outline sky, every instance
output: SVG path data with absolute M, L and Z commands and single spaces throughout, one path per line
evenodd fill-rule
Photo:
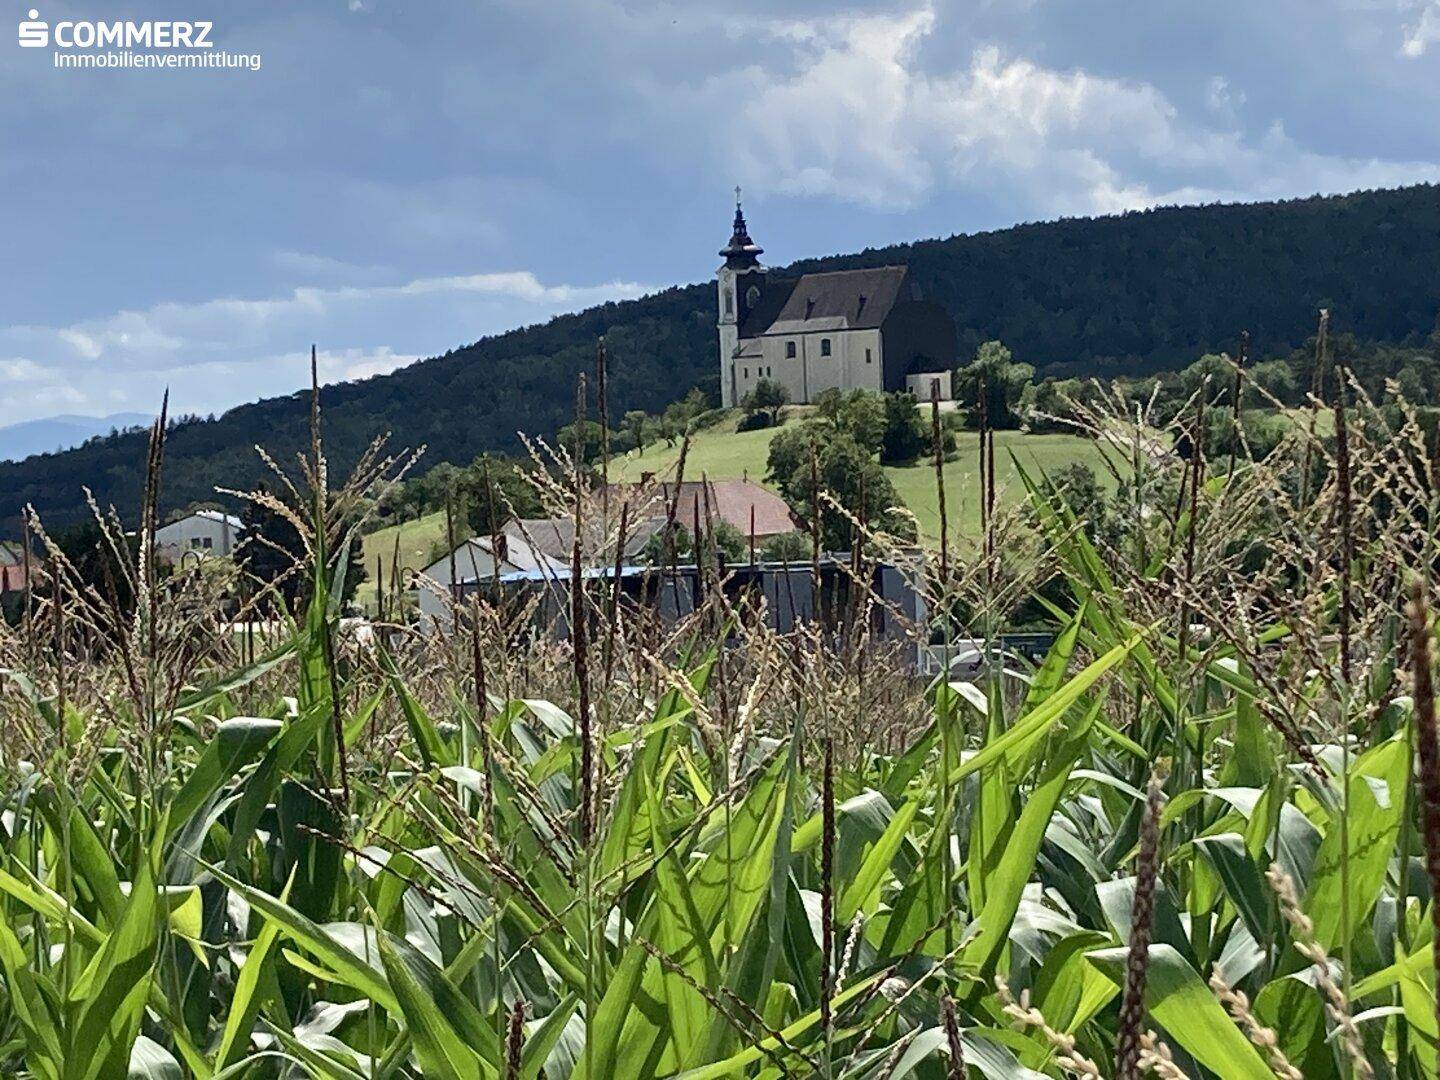
M 819 0 L 435 0 L 247 0 L 247 4 L 152 0 L 126 4 L 4 0 L 16 28 L 34 7 L 40 21 L 208 20 L 215 49 L 260 58 L 259 69 L 57 69 L 52 48 L 24 48 L 3 28 L 0 43 L 0 421 L 153 409 L 168 386 L 174 412 L 206 414 L 306 384 L 308 347 L 317 343 L 325 381 L 364 378 L 554 314 L 712 276 L 729 229 L 735 184 L 742 185 L 751 230 L 772 264 L 914 239 L 1172 203 L 1270 199 L 1440 180 L 1440 0 L 1214 0 L 1200 5 L 1131 0 L 913 0 L 847 5 Z

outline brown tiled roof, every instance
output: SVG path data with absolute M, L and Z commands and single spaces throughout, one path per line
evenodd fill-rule
M 680 484 L 676 512 L 677 523 L 688 529 L 693 528 L 697 509 L 703 521 L 708 511 L 717 520 L 727 522 L 746 536 L 750 535 L 752 507 L 754 514 L 754 535 L 760 540 L 795 531 L 797 526 L 786 503 L 776 494 L 756 483 L 746 480 L 711 480 L 707 481 L 685 481 Z M 675 483 L 661 484 L 663 498 L 667 504 L 676 497 Z M 708 497 L 701 492 L 708 487 Z

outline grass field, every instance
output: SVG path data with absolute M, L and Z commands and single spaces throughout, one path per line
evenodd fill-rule
M 374 610 L 376 599 L 376 572 L 378 559 L 383 567 L 385 581 L 389 582 L 395 557 L 395 545 L 397 533 L 400 541 L 399 556 L 400 572 L 403 578 L 408 570 L 421 570 L 430 563 L 432 549 L 445 538 L 445 521 L 443 512 L 435 512 L 413 520 L 374 531 L 363 538 L 363 553 L 367 577 L 357 592 L 357 601 L 368 610 Z
M 1023 489 L 1011 454 L 1030 472 L 1052 471 L 1076 461 L 1090 465 L 1107 491 L 1115 483 L 1101 456 L 1103 452 L 1092 440 L 1065 434 L 1031 434 L 1007 430 L 996 434 L 998 500 L 1002 508 L 1022 501 Z M 692 478 L 764 480 L 770 439 L 784 427 L 737 433 L 734 419 L 693 435 L 687 458 L 686 477 Z M 947 515 L 953 535 L 974 539 L 979 532 L 978 433 L 966 432 L 957 434 L 957 454 L 945 466 Z M 938 503 L 933 465 L 927 462 L 911 466 L 885 469 L 901 497 L 915 515 L 924 538 L 934 541 L 939 535 Z M 674 471 L 679 450 L 677 446 L 652 445 L 642 454 L 630 453 L 612 463 L 611 476 L 636 481 L 647 471 L 663 476 Z
M 1104 489 L 1112 489 L 1115 481 L 1101 459 L 1103 451 L 1091 440 L 1065 434 L 1032 434 L 1009 431 L 996 433 L 998 501 L 1002 509 L 1023 501 L 1024 493 L 1013 459 L 1032 472 L 1050 472 L 1077 461 L 1090 465 Z M 734 418 L 693 435 L 686 463 L 687 478 L 742 479 L 764 482 L 770 439 L 784 427 L 737 433 Z M 382 561 L 387 581 L 392 571 L 396 534 L 400 534 L 400 572 L 423 569 L 431 560 L 431 552 L 445 536 L 444 514 L 436 512 L 415 520 L 377 530 L 364 538 L 365 567 L 369 577 L 359 591 L 358 600 L 369 609 L 375 604 L 376 557 Z M 945 466 L 947 515 L 953 535 L 965 540 L 979 537 L 978 433 L 966 432 L 957 434 L 957 453 Z M 933 465 L 927 463 L 885 469 L 905 504 L 914 514 L 925 541 L 938 540 L 939 518 Z M 611 480 L 636 482 L 646 473 L 672 477 L 677 464 L 679 443 L 672 447 L 654 443 L 642 453 L 630 452 L 611 461 Z

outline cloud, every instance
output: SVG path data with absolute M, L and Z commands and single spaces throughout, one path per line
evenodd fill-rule
M 711 81 L 709 92 L 741 102 L 724 132 L 724 157 L 735 164 L 747 187 L 801 196 L 828 196 L 887 211 L 911 211 L 945 191 L 1017 191 L 1043 214 L 1105 213 L 1198 197 L 1271 197 L 1440 178 L 1435 163 L 1319 153 L 1298 145 L 1277 122 L 1254 136 L 1234 125 L 1233 107 L 1246 101 L 1221 75 L 1209 80 L 1206 97 L 1216 116 L 1187 117 L 1166 94 L 1149 82 L 1053 68 L 992 43 L 976 43 L 961 67 L 927 71 L 925 50 L 937 28 L 937 13 L 928 5 L 910 11 L 771 24 L 768 37 L 789 44 L 791 63 L 781 68 L 755 66 Z
M 1408 58 L 1418 58 L 1424 55 L 1432 44 L 1440 41 L 1440 3 L 1435 0 L 1423 0 L 1418 16 L 1404 27 L 1401 53 Z
M 1211 77 L 1207 85 L 1207 102 L 1212 110 L 1228 114 L 1238 107 L 1244 105 L 1247 99 L 1245 92 L 1232 86 L 1228 78 L 1218 74 Z
M 0 359 L 0 381 L 13 382 L 32 382 L 44 380 L 46 376 L 45 370 L 29 359 L 17 357 L 12 359 Z
M 419 278 L 380 285 L 303 286 L 283 295 L 260 299 L 220 298 L 191 303 L 165 302 L 140 310 L 126 310 L 67 326 L 15 325 L 0 328 L 0 356 L 15 356 L 0 362 L 0 381 L 29 383 L 15 420 L 45 415 L 58 394 L 68 404 L 105 410 L 151 405 L 168 385 L 177 412 L 207 413 L 262 396 L 290 392 L 307 379 L 308 341 L 327 345 L 319 354 L 321 378 L 328 382 L 359 379 L 385 373 L 463 342 L 602 302 L 639 296 L 653 290 L 632 281 L 585 285 L 544 282 L 529 270 Z M 392 337 L 402 334 L 405 348 Z

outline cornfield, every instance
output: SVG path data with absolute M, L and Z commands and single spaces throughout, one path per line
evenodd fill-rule
M 456 597 L 441 633 L 383 621 L 365 636 L 341 618 L 339 597 L 368 495 L 405 467 L 376 451 L 331 491 L 318 431 L 295 480 L 258 494 L 302 535 L 306 603 L 287 619 L 233 567 L 157 571 L 153 538 L 165 427 L 157 425 L 138 551 L 99 509 L 112 580 L 95 585 L 53 545 L 23 621 L 0 638 L 3 812 L 0 825 L 0 1073 L 57 1080 L 121 1077 L 520 1078 L 923 1077 L 1411 1077 L 1436 1075 L 1435 889 L 1440 882 L 1440 780 L 1431 674 L 1439 488 L 1420 418 L 1401 401 L 1366 401 L 1341 372 L 1282 446 L 1263 459 L 1203 460 L 1204 397 L 1165 429 L 1139 400 L 1102 400 L 1086 421 L 1125 461 L 1121 514 L 1103 531 L 1046 476 L 1028 476 L 1024 512 L 988 514 L 977 551 L 952 544 L 917 565 L 932 617 L 916 640 L 985 643 L 976 678 L 917 679 L 902 647 L 870 638 L 866 598 L 785 635 L 716 584 L 700 609 L 671 626 L 619 602 L 602 577 L 574 590 L 568 640 L 541 632 L 506 602 Z M 594 526 L 575 535 L 612 551 L 622 510 L 576 468 L 553 470 L 548 498 Z M 1040 605 L 1057 631 L 1038 664 L 1004 652 L 999 631 L 1020 604 Z M 890 551 L 887 538 L 855 520 L 856 565 Z M 1334 436 L 1317 434 L 1320 413 L 1335 413 Z

